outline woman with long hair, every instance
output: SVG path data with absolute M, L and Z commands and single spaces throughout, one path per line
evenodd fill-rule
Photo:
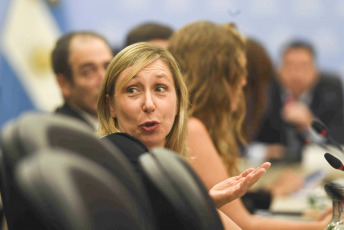
M 156 147 L 164 147 L 172 150 L 190 162 L 186 138 L 188 117 L 187 113 L 188 105 L 188 92 L 178 65 L 172 55 L 165 49 L 155 45 L 144 42 L 134 44 L 123 49 L 109 64 L 98 99 L 97 111 L 100 122 L 100 134 L 114 143 L 118 143 L 119 133 L 124 133 L 126 138 L 135 138 L 142 148 L 131 151 L 130 146 L 124 146 L 124 153 L 135 167 L 140 155 Z M 250 168 L 237 177 L 227 178 L 212 188 L 209 193 L 218 208 L 245 193 L 249 187 L 262 176 L 270 164 L 266 163 L 256 170 Z M 225 229 L 241 229 L 221 212 L 220 213 Z M 169 222 L 173 216 L 161 215 L 166 219 L 160 220 L 161 226 L 171 229 Z M 159 203 L 158 206 L 165 207 L 165 203 Z
M 205 21 L 188 24 L 174 33 L 169 42 L 169 49 L 181 66 L 186 84 L 189 92 L 190 103 L 188 127 L 188 144 L 191 156 L 194 160 L 191 163 L 207 187 L 210 188 L 227 177 L 235 175 L 238 171 L 238 161 L 239 155 L 238 142 L 244 142 L 241 132 L 245 114 L 245 101 L 243 89 L 246 83 L 246 74 L 245 40 L 231 24 L 219 25 Z M 277 229 L 281 230 L 288 229 L 323 229 L 329 221 L 329 216 L 318 221 L 304 222 L 285 221 L 251 215 L 244 207 L 239 198 L 221 207 L 221 210 L 243 229 L 261 230 Z

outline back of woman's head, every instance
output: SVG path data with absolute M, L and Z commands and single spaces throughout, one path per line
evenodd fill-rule
M 165 49 L 153 44 L 146 42 L 141 42 L 128 46 L 115 56 L 115 57 L 108 66 L 98 99 L 97 110 L 100 123 L 100 135 L 107 135 L 116 132 L 120 132 L 116 118 L 112 117 L 110 112 L 109 101 L 112 100 L 116 100 L 116 93 L 120 91 L 136 74 L 146 66 L 157 60 L 163 61 L 168 67 L 172 74 L 176 90 L 177 100 L 179 110 L 174 122 L 172 129 L 166 138 L 166 142 L 165 147 L 177 152 L 187 158 L 186 143 L 187 123 L 188 92 L 178 65 L 173 56 Z M 116 82 L 121 73 L 128 68 L 132 68 L 119 86 Z
M 219 153 L 232 171 L 234 164 L 232 159 L 226 159 L 230 150 L 234 155 L 238 153 L 235 136 L 240 136 L 240 127 L 245 113 L 244 105 L 242 101 L 240 107 L 236 113 L 231 113 L 231 103 L 228 91 L 237 89 L 241 79 L 246 76 L 246 69 L 239 62 L 240 56 L 244 55 L 244 41 L 232 26 L 228 25 L 219 25 L 206 21 L 202 21 L 187 25 L 173 34 L 170 40 L 169 49 L 181 66 L 184 78 L 189 91 L 191 107 L 189 109 L 189 115 L 200 119 L 206 126 Z
M 246 138 L 250 141 L 253 139 L 262 121 L 263 116 L 266 110 L 267 104 L 267 91 L 269 85 L 273 79 L 275 74 L 274 66 L 270 57 L 264 47 L 257 41 L 253 39 L 247 39 L 247 48 L 246 52 L 247 60 L 247 70 L 248 74 L 247 79 L 247 84 L 244 89 L 247 105 L 247 115 L 244 130 Z

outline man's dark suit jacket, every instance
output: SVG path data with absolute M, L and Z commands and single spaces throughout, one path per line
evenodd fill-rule
M 85 119 L 82 116 L 78 111 L 74 110 L 71 106 L 66 103 L 64 103 L 64 105 L 60 107 L 58 107 L 55 111 L 55 113 L 64 115 L 75 118 L 81 121 L 86 124 L 93 129 L 95 128 Z
M 343 95 L 343 91 L 341 81 L 337 77 L 321 75 L 318 82 L 310 93 L 311 93 L 311 99 L 310 108 L 314 116 L 324 123 L 328 127 L 330 135 L 338 142 L 342 144 L 344 143 L 344 134 Z M 257 135 L 256 140 L 260 142 L 271 144 L 279 143 L 280 144 L 287 145 L 286 134 L 286 128 L 288 124 L 281 118 L 281 110 L 283 106 L 281 95 L 281 87 L 277 81 L 272 83 L 269 94 L 270 104 L 266 115 L 263 120 L 261 128 Z

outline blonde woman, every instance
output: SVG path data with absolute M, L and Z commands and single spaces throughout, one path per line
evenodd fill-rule
M 171 149 L 189 161 L 188 149 L 186 144 L 187 124 L 188 93 L 179 68 L 172 55 L 165 49 L 149 43 L 136 43 L 122 50 L 111 62 L 106 73 L 98 100 L 98 116 L 100 120 L 100 133 L 115 143 L 119 133 L 125 133 L 125 137 L 134 138 L 140 143 L 141 148 L 127 153 L 127 157 L 135 164 L 139 155 L 155 147 L 163 147 Z M 227 178 L 212 188 L 209 193 L 219 207 L 232 200 L 244 194 L 253 183 L 258 180 L 270 165 L 266 163 L 256 170 L 250 168 L 237 177 Z M 219 212 L 226 229 L 241 229 L 226 216 Z

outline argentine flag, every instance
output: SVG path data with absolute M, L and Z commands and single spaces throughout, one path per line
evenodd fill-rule
M 50 56 L 55 43 L 61 32 L 63 25 L 63 19 L 62 15 L 58 10 L 62 3 L 56 0 L 1 0 L 0 5 L 0 110 L 0 127 L 7 121 L 16 117 L 23 112 L 30 110 L 53 111 L 58 105 L 62 104 L 62 97 L 52 70 Z

